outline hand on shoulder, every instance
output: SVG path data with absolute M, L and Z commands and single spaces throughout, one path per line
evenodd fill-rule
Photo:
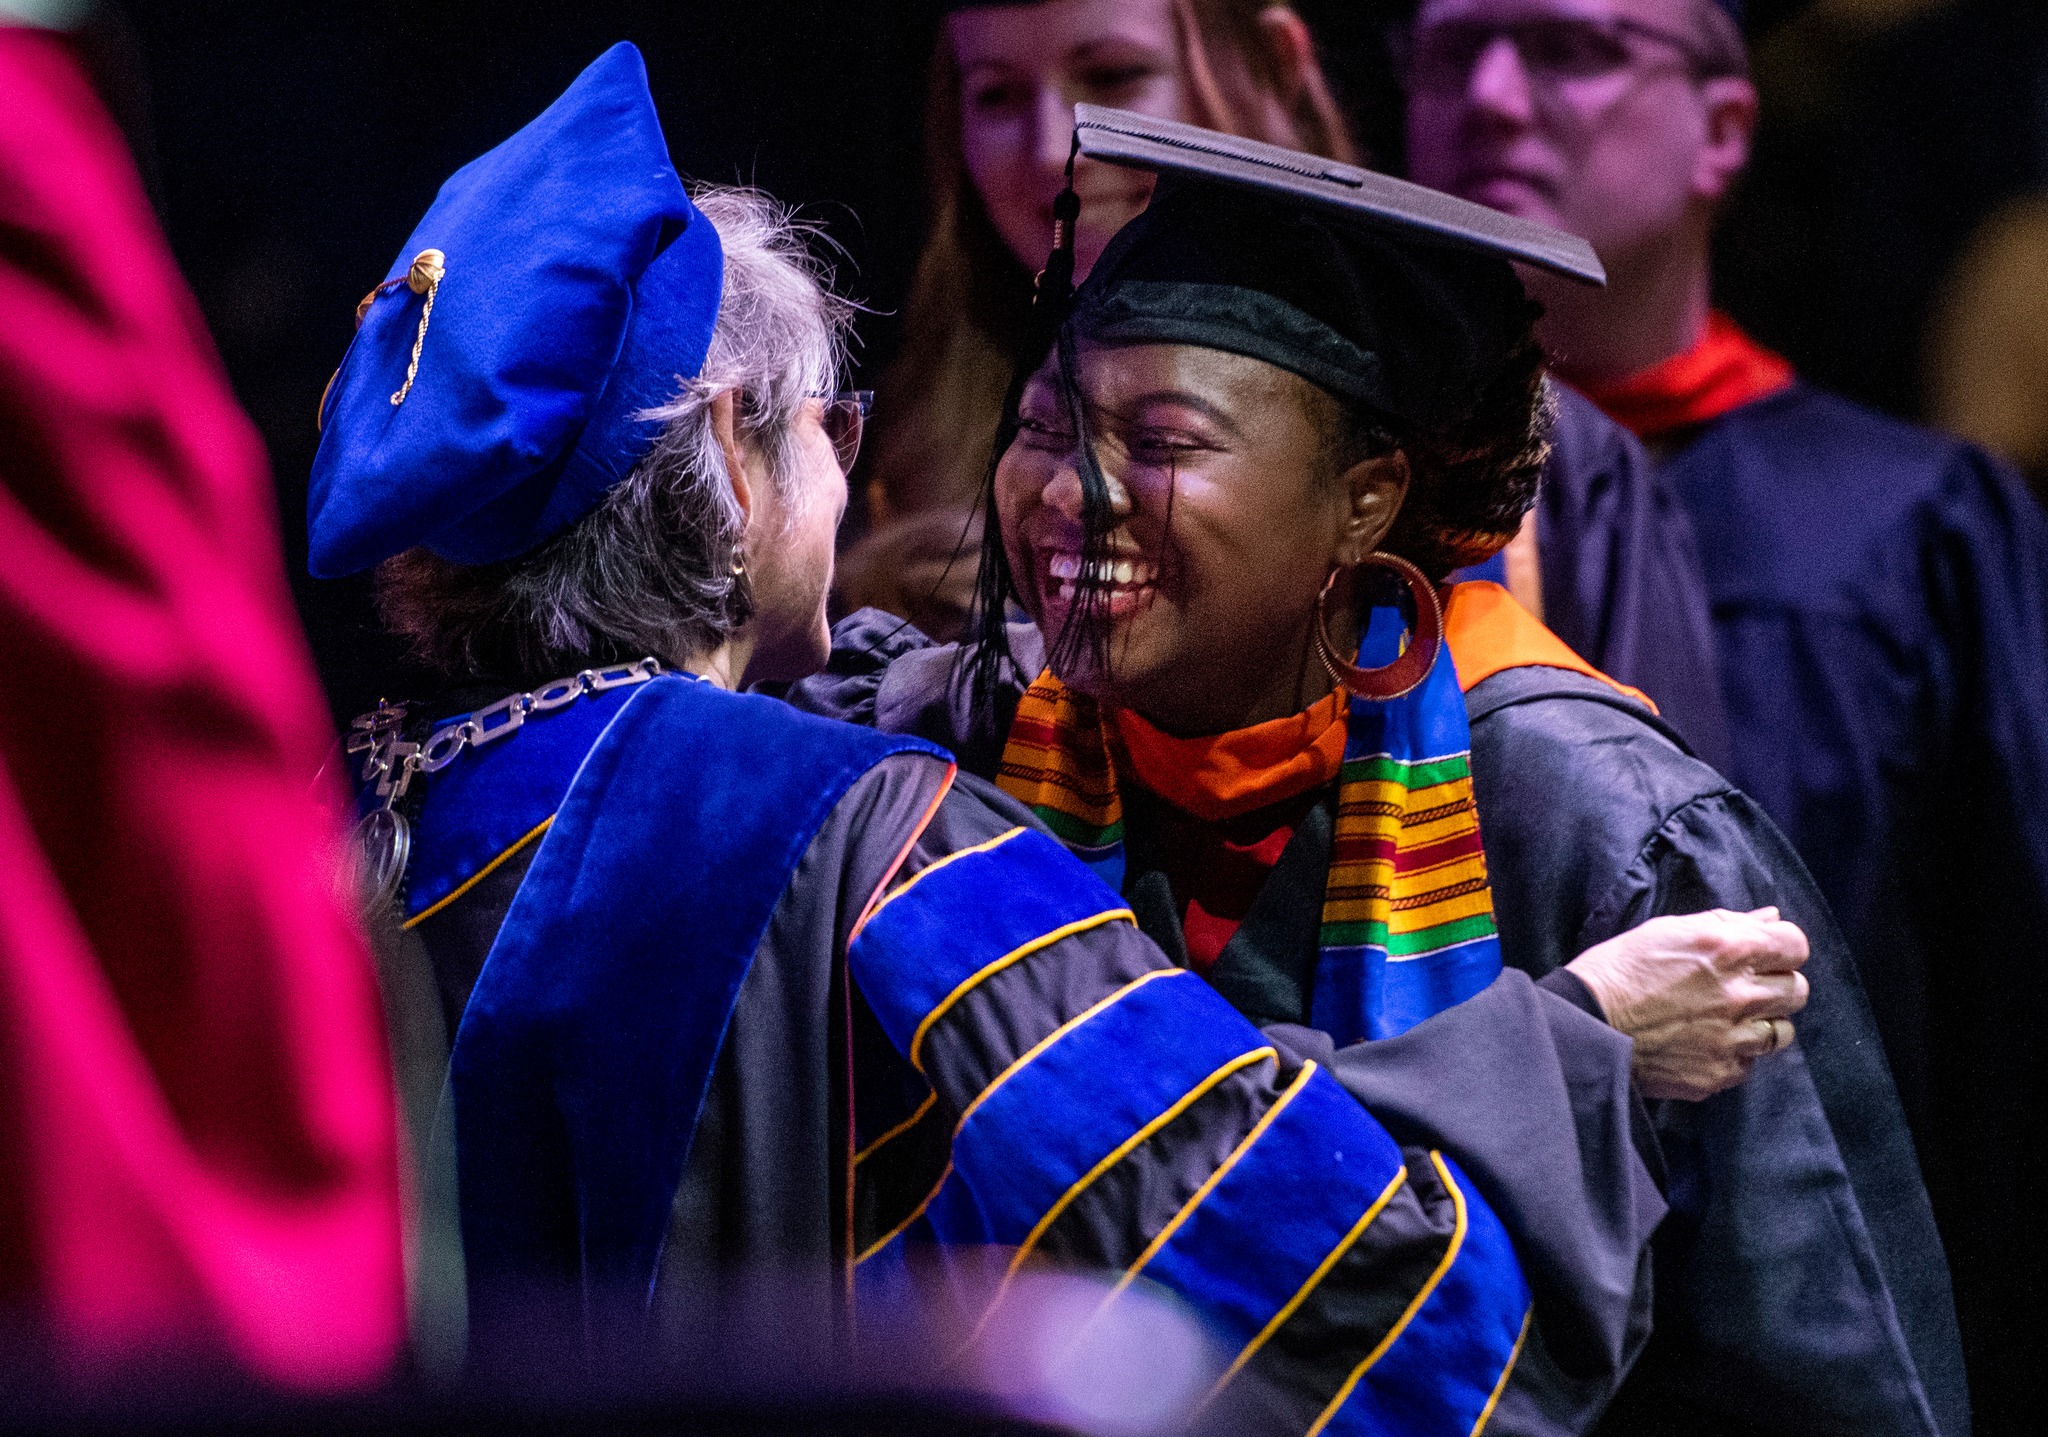
M 1805 1007 L 1810 987 L 1800 969 L 1810 953 L 1805 933 L 1770 907 L 1742 914 L 1724 910 L 1656 918 L 1584 952 L 1566 966 L 1594 993 L 1611 1025 L 1634 1040 L 1633 1073 L 1646 1097 L 1700 1100 L 1744 1081 L 1757 1060 L 1790 1045 L 1794 1035 L 1789 1016 Z

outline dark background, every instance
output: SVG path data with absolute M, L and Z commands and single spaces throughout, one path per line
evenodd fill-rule
M 643 49 L 677 166 L 689 177 L 755 183 L 807 209 L 843 248 L 841 288 L 878 310 L 863 327 L 862 367 L 870 383 L 888 356 L 921 225 L 921 122 L 936 15 L 930 0 L 827 4 L 792 0 L 360 1 L 319 7 L 276 0 L 132 0 L 102 14 L 85 36 L 240 394 L 270 446 L 296 593 L 337 715 L 356 712 L 410 678 L 371 620 L 363 581 L 318 584 L 304 578 L 304 503 L 318 396 L 349 340 L 355 301 L 382 276 L 444 177 L 534 116 L 609 43 L 629 38 Z M 1917 409 L 1920 332 L 1944 272 L 1971 229 L 1991 206 L 2048 179 L 2048 6 L 2043 0 L 1843 0 L 1806 6 L 1751 0 L 1751 21 L 1766 115 L 1756 164 L 1723 229 L 1720 296 L 1742 322 L 1817 379 L 1900 414 Z M 1377 35 L 1390 7 L 1356 0 L 1300 0 L 1362 136 L 1385 168 L 1399 169 L 1397 98 Z
M 898 303 L 916 252 L 924 71 L 935 22 L 907 6 L 856 6 L 765 0 L 737 3 L 564 3 L 345 3 L 327 7 L 229 0 L 153 4 L 138 0 L 104 46 L 147 84 L 145 151 L 170 239 L 209 320 L 239 394 L 270 446 L 294 588 L 337 716 L 360 711 L 411 678 L 369 614 L 366 579 L 319 583 L 305 578 L 305 485 L 315 448 L 315 403 L 351 338 L 356 301 L 381 278 L 446 176 L 539 113 L 600 52 L 622 38 L 641 46 L 676 164 L 687 177 L 757 184 L 807 210 L 843 248 L 841 288 L 880 309 Z M 894 337 L 887 314 L 862 328 L 873 344 L 865 363 Z

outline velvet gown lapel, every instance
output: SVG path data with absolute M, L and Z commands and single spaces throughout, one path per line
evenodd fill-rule
M 603 1314 L 633 1322 L 645 1311 L 674 1194 L 735 1001 L 778 900 L 820 825 L 856 780 L 884 758 L 906 750 L 945 756 L 926 742 L 819 721 L 777 702 L 671 676 L 643 685 L 589 750 L 500 929 L 459 1028 L 452 1061 L 464 1246 L 469 1272 L 473 1347 L 531 1322 L 532 1302 L 552 1299 L 580 1306 L 587 1336 Z

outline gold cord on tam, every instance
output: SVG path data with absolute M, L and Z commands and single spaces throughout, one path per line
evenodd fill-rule
M 369 291 L 357 305 L 355 313 L 355 328 L 360 329 L 375 301 L 383 294 L 401 284 L 426 298 L 404 382 L 391 397 L 391 404 L 395 407 L 401 404 L 409 393 L 416 378 L 423 345 L 439 285 L 446 273 L 446 257 L 442 251 L 430 247 L 416 255 L 405 276 L 384 281 Z M 316 414 L 316 433 L 323 428 L 328 400 L 340 372 L 338 367 L 324 388 Z
M 440 283 L 445 275 L 445 255 L 439 250 L 430 248 L 420 252 L 414 259 L 404 282 L 414 293 L 426 296 L 404 383 L 391 397 L 391 404 L 395 407 L 401 404 L 410 392 L 417 375 L 423 345 Z

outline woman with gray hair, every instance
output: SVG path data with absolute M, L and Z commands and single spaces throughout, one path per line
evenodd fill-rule
M 725 1335 L 706 1286 L 743 1267 L 778 1273 L 777 1335 L 788 1351 L 825 1352 L 852 1288 L 897 1294 L 935 1242 L 1149 1275 L 1210 1315 L 1233 1279 L 1252 1279 L 1269 1313 L 1310 1312 L 1246 1361 L 1231 1396 L 1253 1412 L 1276 1385 L 1303 1402 L 1304 1366 L 1360 1361 L 1378 1339 L 1363 1328 L 1332 1345 L 1314 1314 L 1366 1300 L 1392 1313 L 1429 1297 L 1486 1315 L 1484 1342 L 1419 1321 L 1385 1379 L 1465 1432 L 1501 1374 L 1529 1299 L 1514 1248 L 1484 1200 L 1414 1132 L 1397 1141 L 1315 1064 L 1298 1062 L 1138 931 L 1128 907 L 1014 803 L 927 742 L 824 721 L 742 688 L 810 673 L 826 658 L 825 595 L 861 403 L 836 391 L 847 315 L 786 212 L 758 193 L 684 188 L 670 167 L 637 52 L 621 45 L 596 62 L 546 114 L 450 180 L 377 291 L 328 397 L 311 491 L 311 562 L 328 576 L 375 566 L 385 618 L 449 679 L 438 699 L 364 714 L 348 738 L 359 794 L 353 865 L 378 930 L 416 1147 L 424 1150 L 447 1056 L 469 1357 L 489 1369 L 556 1352 L 698 1354 Z M 1234 1204 L 1228 1173 L 1277 1188 L 1273 1227 L 1217 1240 L 1189 1217 L 1204 1194 Z M 1626 1131 L 1626 1052 L 1596 1041 L 1579 1058 L 1579 1101 Z M 945 1356 L 1008 1289 L 949 1287 L 966 1310 L 912 1301 Z M 1378 1194 L 1370 1260 L 1315 1270 L 1333 1240 L 1358 1240 L 1357 1185 Z
M 701 1320 L 687 1297 L 734 1264 L 797 1274 L 793 1314 L 830 1314 L 856 1241 L 847 943 L 891 879 L 1017 826 L 1007 804 L 972 783 L 955 788 L 949 755 L 807 717 L 744 687 L 814 672 L 829 651 L 825 601 L 865 399 L 839 391 L 850 312 L 787 209 L 757 191 L 684 187 L 670 167 L 638 54 L 624 45 L 601 57 L 546 114 L 449 180 L 393 271 L 363 305 L 358 338 L 326 396 L 310 511 L 313 571 L 327 576 L 374 566 L 381 615 L 447 683 L 426 703 L 384 705 L 354 722 L 349 741 L 359 814 L 351 848 L 395 995 L 393 1030 L 418 1150 L 426 1150 L 444 1061 L 451 1077 L 471 1355 L 486 1364 L 514 1361 L 591 1310 L 661 1327 Z
M 756 190 L 698 189 L 691 200 L 717 233 L 724 258 L 723 294 L 702 369 L 674 397 L 635 416 L 660 428 L 648 452 L 584 519 L 532 550 L 494 564 L 459 564 L 423 544 L 384 560 L 374 574 L 379 616 L 427 665 L 457 680 L 543 678 L 590 663 L 655 656 L 668 667 L 707 673 L 728 689 L 806 676 L 822 666 L 830 647 L 824 616 L 837 528 L 847 500 L 844 472 L 858 448 L 867 396 L 837 392 L 852 308 L 830 292 L 800 226 L 778 202 Z
M 1508 973 L 1491 994 L 1348 1057 L 1345 1087 L 1279 1023 L 1263 1030 L 1141 932 L 1129 905 L 1017 803 L 923 739 L 834 724 L 743 688 L 804 675 L 826 660 L 824 598 L 861 402 L 836 390 L 846 314 L 786 213 L 758 194 L 685 189 L 670 167 L 637 52 L 622 45 L 598 60 L 546 114 L 450 180 L 377 291 L 323 409 L 309 520 L 316 574 L 378 567 L 383 612 L 452 683 L 434 703 L 381 706 L 351 726 L 359 809 L 353 849 L 397 993 L 415 961 L 423 1003 L 393 1007 L 398 1048 L 447 1044 L 471 1358 L 489 1368 L 579 1348 L 610 1363 L 702 1352 L 725 1335 L 702 1284 L 739 1266 L 778 1272 L 782 1351 L 827 1352 L 849 1291 L 910 1295 L 941 1359 L 991 1323 L 1027 1262 L 1087 1267 L 1174 1292 L 1237 1352 L 1208 1388 L 1219 1431 L 1477 1430 L 1517 1372 L 1599 1394 L 1620 1375 L 1643 1243 L 1662 1206 L 1632 1139 L 1628 1038 Z M 1476 1172 L 1489 1127 L 1517 1134 L 1506 1187 Z M 431 1062 L 410 1103 L 417 1120 L 441 1087 Z M 993 1281 L 921 1284 L 926 1265 Z M 1586 1262 L 1561 1278 L 1542 1259 L 1568 1248 Z
M 430 1152 L 444 1062 L 452 1093 L 461 1254 L 471 1358 L 487 1366 L 525 1361 L 543 1343 L 615 1313 L 629 1335 L 715 1321 L 690 1300 L 735 1265 L 794 1274 L 790 1316 L 831 1315 L 856 1243 L 848 941 L 891 880 L 1017 826 L 1007 804 L 972 782 L 955 788 L 949 755 L 808 717 L 744 687 L 812 673 L 827 655 L 826 594 L 866 397 L 840 391 L 850 313 L 788 209 L 754 190 L 684 187 L 670 166 L 637 51 L 620 45 L 601 58 L 540 118 L 449 180 L 386 281 L 362 305 L 357 339 L 325 398 L 310 504 L 311 567 L 323 577 L 374 567 L 381 616 L 446 683 L 428 702 L 383 705 L 353 723 L 348 742 L 359 810 L 350 850 L 379 944 L 415 1151 Z

